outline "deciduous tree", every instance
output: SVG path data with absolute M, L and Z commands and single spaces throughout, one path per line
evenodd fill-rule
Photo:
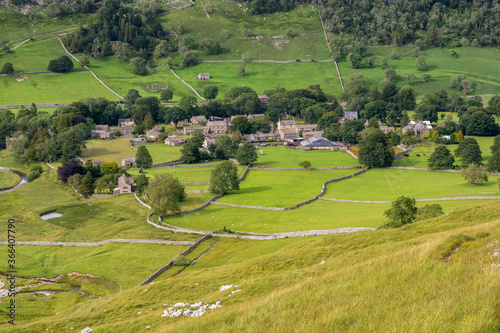
M 226 193 L 229 189 L 235 190 L 239 190 L 238 173 L 237 167 L 233 163 L 228 161 L 224 161 L 216 166 L 211 172 L 210 183 L 210 191 L 213 193 L 219 193 L 217 194 Z
M 186 195 L 183 187 L 177 178 L 175 178 L 170 174 L 163 174 L 158 176 L 157 176 L 151 180 L 146 188 L 145 192 L 155 213 L 161 216 L 163 216 L 169 213 L 175 213 L 180 212 L 180 207 L 179 203 L 185 199 Z

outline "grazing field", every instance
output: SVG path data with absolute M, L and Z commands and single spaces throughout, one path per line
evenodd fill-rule
M 275 89 L 277 85 L 288 90 L 297 89 L 303 89 L 312 84 L 319 84 L 325 93 L 338 96 L 342 93 L 338 76 L 335 66 L 333 62 L 323 63 L 297 62 L 286 64 L 262 63 L 255 63 L 251 62 L 246 65 L 246 70 L 244 76 L 239 75 L 237 69 L 240 63 L 200 63 L 190 67 L 175 67 L 174 70 L 181 78 L 201 93 L 206 85 L 216 85 L 219 89 L 219 99 L 232 88 L 240 86 L 247 86 L 253 89 L 259 94 L 268 89 Z M 193 79 L 200 73 L 209 73 L 211 78 L 207 81 L 197 80 Z
M 193 214 L 164 218 L 164 222 L 181 227 L 206 230 L 215 230 L 225 227 L 240 231 L 268 233 L 328 229 L 355 227 L 378 227 L 387 221 L 383 214 L 386 209 L 390 208 L 390 204 L 348 203 L 319 200 L 294 210 L 282 211 L 272 211 L 212 205 L 201 211 Z M 455 201 L 423 202 L 416 203 L 418 207 L 436 203 L 441 205 L 444 211 L 448 212 L 458 207 L 472 207 L 492 200 L 457 200 Z
M 31 42 L 31 41 L 24 44 L 20 47 L 8 53 L 0 54 L 0 63 L 9 62 L 13 64 L 15 72 L 27 72 L 46 71 L 50 60 L 56 59 L 63 55 L 67 55 L 63 48 L 58 40 L 54 38 L 55 39 L 51 39 Z M 83 67 L 71 58 L 75 69 Z
M 4 171 L 0 171 L 0 190 L 6 189 L 12 187 L 16 185 L 21 181 L 20 177 L 16 174 L 9 172 Z
M 258 160 L 252 163 L 252 167 L 261 166 L 268 166 L 278 168 L 299 168 L 299 163 L 306 160 L 311 162 L 311 168 L 322 167 L 345 166 L 360 166 L 360 163 L 350 155 L 342 151 L 330 151 L 318 150 L 306 151 L 299 149 L 292 149 L 285 146 L 278 146 L 276 147 L 260 147 L 257 149 L 258 155 Z M 262 151 L 264 155 L 259 155 L 260 151 Z
M 322 185 L 325 181 L 345 176 L 353 173 L 357 170 L 314 170 L 292 171 L 255 171 L 251 170 L 247 175 L 244 181 L 240 183 L 240 190 L 230 192 L 216 201 L 244 205 L 250 205 L 274 207 L 284 207 L 291 206 L 310 199 L 320 193 Z
M 416 75 L 416 79 L 412 81 L 411 85 L 417 92 L 418 96 L 422 96 L 426 93 L 442 89 L 452 94 L 456 94 L 460 91 L 450 88 L 450 79 L 457 74 L 464 74 L 473 82 L 474 88 L 471 94 L 500 94 L 500 81 L 499 77 L 500 59 L 498 52 L 498 47 L 485 48 L 473 47 L 463 47 L 454 49 L 458 54 L 459 58 L 452 58 L 450 54 L 451 48 L 439 48 L 427 49 L 419 53 L 425 55 L 427 67 L 425 71 L 418 71 L 416 67 L 416 60 L 414 56 L 413 47 L 402 47 L 398 48 L 382 47 L 378 48 L 368 47 L 366 57 L 375 56 L 375 64 L 374 68 L 353 69 L 350 62 L 343 61 L 338 64 L 345 83 L 349 82 L 348 78 L 354 74 L 360 74 L 364 76 L 364 82 L 370 87 L 377 86 L 381 87 L 381 82 L 384 78 L 385 69 L 381 68 L 381 62 L 383 58 L 388 58 L 388 66 L 394 69 L 400 77 L 398 85 L 406 85 L 406 73 L 412 73 Z M 410 52 L 400 59 L 393 59 L 389 56 L 394 49 L 398 57 Z M 430 82 L 424 82 L 422 74 L 432 74 Z
M 480 185 L 473 186 L 469 186 L 466 180 L 458 173 L 453 173 L 425 171 L 397 170 L 393 169 L 372 169 L 365 173 L 354 178 L 328 185 L 325 197 L 330 198 L 369 201 L 392 201 L 402 195 L 417 199 L 448 197 L 487 196 L 498 196 L 500 199 L 500 192 L 498 188 L 498 182 L 499 176 L 489 176 L 489 181 Z
M 101 276 L 118 283 L 120 290 L 136 286 L 187 248 L 189 246 L 170 245 L 113 243 L 95 247 L 73 247 L 17 245 L 19 250 L 18 258 L 19 262 L 17 267 L 22 276 L 31 276 L 52 278 L 59 274 L 72 272 L 85 273 Z M 6 272 L 6 263 L 1 263 L 0 269 Z M 124 258 L 126 258 L 126 275 L 124 271 Z
M 316 6 L 312 5 L 300 5 L 291 11 L 260 15 L 251 15 L 245 3 L 233 3 L 220 0 L 212 0 L 210 4 L 210 19 L 199 4 L 195 6 L 160 17 L 158 21 L 164 26 L 173 30 L 178 23 L 182 23 L 184 28 L 180 38 L 188 36 L 194 39 L 194 47 L 198 49 L 199 42 L 205 38 L 212 38 L 220 42 L 222 50 L 221 54 L 214 56 L 203 56 L 203 59 L 226 60 L 224 59 L 240 60 L 243 54 L 248 53 L 252 59 L 281 60 L 310 59 L 330 59 L 330 56 Z M 248 30 L 250 38 L 245 37 L 244 30 Z M 227 35 L 223 35 L 223 30 L 227 30 Z
M 416 167 L 423 168 L 428 168 L 428 159 L 434 151 L 439 145 L 431 143 L 420 143 L 407 154 L 410 156 L 400 156 L 404 159 L 401 160 L 397 159 L 394 160 L 393 166 Z M 492 154 L 490 148 L 493 144 L 494 137 L 490 137 L 468 136 L 477 140 L 481 150 L 483 159 L 482 163 L 486 164 L 488 160 Z M 453 153 L 457 149 L 458 145 L 453 144 L 445 146 Z M 462 162 L 462 158 L 455 158 L 455 165 L 460 165 Z
M 29 104 L 33 103 L 37 104 L 70 103 L 88 97 L 101 97 L 116 101 L 118 98 L 103 86 L 88 72 L 73 72 L 62 74 L 45 74 L 14 76 L 0 77 L 0 104 L 4 105 L 23 104 Z
M 148 145 L 146 146 L 153 160 L 153 163 L 162 163 L 177 160 L 181 157 L 180 149 L 181 150 L 183 146 L 173 146 L 160 144 L 158 145 Z
M 191 89 L 186 86 L 172 74 L 168 67 L 164 67 L 160 69 L 152 70 L 148 76 L 140 76 L 132 73 L 132 68 L 129 61 L 121 62 L 115 58 L 106 58 L 104 59 L 91 59 L 89 67 L 100 79 L 121 96 L 126 96 L 130 89 L 136 89 L 141 96 L 155 96 L 159 98 L 162 91 L 152 92 L 150 87 L 155 86 L 162 87 L 166 87 L 174 93 L 173 100 L 178 101 L 183 97 L 190 96 L 198 98 Z
M 0 25 L 2 28 L 2 40 L 6 40 L 10 49 L 26 39 L 33 37 L 37 40 L 53 37 L 58 34 L 68 32 L 77 29 L 80 23 L 84 24 L 87 20 L 88 15 L 71 15 L 60 18 L 56 20 L 48 16 L 44 10 L 36 9 L 31 16 L 27 15 L 23 15 L 20 11 L 21 8 L 17 6 L 3 6 L 0 9 Z
M 82 152 L 80 157 L 84 160 L 93 159 L 91 160 L 99 159 L 103 159 L 106 161 L 114 161 L 121 165 L 122 159 L 125 158 L 134 158 L 136 154 L 136 150 L 131 149 L 129 144 L 131 139 L 129 138 L 116 138 L 111 140 L 98 140 L 100 139 L 88 140 L 86 143 L 86 148 Z
M 122 290 L 82 304 L 70 303 L 77 299 L 72 292 L 42 299 L 26 295 L 17 295 L 20 302 L 45 303 L 44 317 L 20 316 L 16 329 L 27 328 L 42 332 L 49 328 L 60 331 L 87 326 L 102 330 L 141 331 L 148 327 L 153 331 L 287 331 L 292 326 L 304 331 L 338 330 L 353 333 L 365 329 L 388 332 L 430 330 L 494 331 L 498 326 L 495 313 L 497 302 L 496 290 L 500 290 L 500 274 L 497 268 L 498 258 L 491 255 L 491 250 L 500 234 L 499 210 L 496 204 L 485 204 L 471 209 L 467 207 L 440 217 L 401 228 L 297 239 L 272 240 L 264 242 L 220 239 L 200 260 L 177 275 L 165 279 L 161 276 L 154 284 Z M 213 303 L 220 300 L 223 307 L 194 320 L 188 317 L 166 318 L 161 316 L 166 308 L 178 302 L 194 303 L 200 301 Z M 469 237 L 447 263 L 444 259 L 452 249 L 458 233 Z M 219 287 L 230 284 L 238 285 L 220 293 Z M 346 317 L 355 318 L 356 324 L 346 322 Z M 7 324 L 2 324 L 2 330 L 13 331 Z M 49 302 L 55 300 L 66 307 Z M 394 322 L 401 324 L 394 330 Z M 420 282 L 408 284 L 408 280 Z
M 213 168 L 211 167 L 180 168 L 176 167 L 177 168 L 168 168 L 148 169 L 144 170 L 147 177 L 154 177 L 158 175 L 165 174 L 171 174 L 175 177 L 178 178 L 181 183 L 187 183 L 210 182 L 210 175 Z M 139 169 L 129 169 L 129 173 L 132 175 L 139 175 Z M 244 168 L 243 166 L 238 166 L 239 175 L 242 175 Z

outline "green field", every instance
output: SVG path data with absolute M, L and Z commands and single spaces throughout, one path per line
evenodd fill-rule
M 392 201 L 402 195 L 418 199 L 449 197 L 482 196 L 500 196 L 500 192 L 498 188 L 498 182 L 499 176 L 489 176 L 489 181 L 480 185 L 472 186 L 468 185 L 467 181 L 458 173 L 451 173 L 427 171 L 398 170 L 392 169 L 372 169 L 365 173 L 354 178 L 335 183 L 329 184 L 326 191 L 325 197 L 330 198 L 369 201 Z
M 4 171 L 0 171 L 0 190 L 6 189 L 12 187 L 16 185 L 20 182 L 20 177 L 16 174 L 9 172 Z
M 80 157 L 84 160 L 92 159 L 93 160 L 98 159 L 102 159 L 106 161 L 114 161 L 121 165 L 122 159 L 125 158 L 133 158 L 136 154 L 136 150 L 130 149 L 130 138 L 117 138 L 110 140 L 101 140 L 97 139 L 93 140 L 88 140 L 86 143 L 86 148 L 82 152 Z
M 288 12 L 281 12 L 274 14 L 255 16 L 244 10 L 245 4 L 238 6 L 238 4 L 219 0 L 212 0 L 210 4 L 211 10 L 208 18 L 200 4 L 159 18 L 159 22 L 169 29 L 173 29 L 181 21 L 185 29 L 180 38 L 187 36 L 192 37 L 196 45 L 205 38 L 212 38 L 219 41 L 223 52 L 216 56 L 204 56 L 203 59 L 226 60 L 224 59 L 240 60 L 243 54 L 248 53 L 252 59 L 288 60 L 303 59 L 330 59 L 330 56 L 316 6 L 310 5 L 300 5 L 295 9 Z M 243 29 L 249 29 L 252 36 L 262 36 L 258 39 L 250 39 L 244 38 Z M 229 31 L 228 37 L 224 38 L 221 33 L 224 29 Z M 284 36 L 290 28 L 292 32 L 292 38 Z
M 390 204 L 341 203 L 324 200 L 319 200 L 294 210 L 282 211 L 272 211 L 212 205 L 201 211 L 193 214 L 164 218 L 164 222 L 181 227 L 205 230 L 215 230 L 225 227 L 240 231 L 268 233 L 342 228 L 353 227 L 377 227 L 386 222 L 383 212 L 389 208 Z M 435 203 L 440 204 L 446 213 L 458 207 L 472 206 L 487 202 L 492 200 L 456 200 L 454 201 L 424 202 L 417 203 L 418 207 Z
M 216 85 L 219 89 L 219 98 L 222 98 L 224 94 L 234 87 L 243 86 L 247 86 L 253 89 L 259 94 L 268 89 L 275 89 L 277 85 L 288 90 L 297 89 L 305 89 L 308 85 L 315 84 L 319 84 L 325 93 L 332 94 L 338 97 L 341 93 L 341 88 L 337 72 L 333 62 L 324 63 L 296 62 L 287 64 L 255 63 L 247 63 L 244 77 L 239 75 L 237 69 L 240 63 L 200 63 L 190 67 L 175 67 L 174 70 L 181 78 L 201 93 L 206 85 Z M 211 78 L 207 81 L 193 80 L 200 73 L 209 73 Z
M 60 43 L 57 39 L 53 38 L 53 39 L 44 40 L 31 42 L 32 41 L 26 43 L 14 50 L 8 53 L 4 53 L 0 55 L 0 63 L 9 62 L 13 64 L 15 72 L 27 72 L 46 71 L 50 60 L 56 59 L 63 55 L 67 55 Z M 71 58 L 75 69 L 83 67 Z
M 345 176 L 353 173 L 357 170 L 321 170 L 287 171 L 255 171 L 251 170 L 247 175 L 244 181 L 240 183 L 240 190 L 236 191 L 232 191 L 218 200 L 220 202 L 225 202 L 243 205 L 249 205 L 277 207 L 284 207 L 291 206 L 310 199 L 320 193 L 322 185 L 325 181 Z
M 162 163 L 176 160 L 180 159 L 181 155 L 180 151 L 182 148 L 182 146 L 173 146 L 160 144 L 158 145 L 148 145 L 146 146 L 153 160 L 153 163 Z
M 404 159 L 401 160 L 397 159 L 394 160 L 393 166 L 416 167 L 423 168 L 428 168 L 428 159 L 434 151 L 438 145 L 431 143 L 423 143 L 419 144 L 408 153 L 411 156 L 400 156 Z M 490 148 L 493 144 L 494 137 L 489 137 L 469 136 L 471 137 L 477 140 L 477 141 L 480 146 L 483 158 L 482 163 L 486 164 L 488 160 L 491 156 L 491 152 Z M 458 146 L 459 145 L 446 145 L 447 148 L 453 153 Z M 455 158 L 455 164 L 459 166 L 462 162 L 462 158 Z
M 306 160 L 311 162 L 311 168 L 322 167 L 345 166 L 360 166 L 359 162 L 350 155 L 341 151 L 328 151 L 318 150 L 306 151 L 299 149 L 293 149 L 283 146 L 279 146 L 275 147 L 258 147 L 258 160 L 252 164 L 252 167 L 261 166 L 268 166 L 278 168 L 299 168 L 299 163 Z M 259 155 L 262 149 L 263 155 Z
M 17 104 L 29 104 L 33 103 L 38 104 L 65 103 L 70 103 L 88 97 L 101 97 L 116 101 L 117 97 L 103 86 L 88 72 L 74 72 L 63 74 L 48 74 L 22 75 L 23 81 L 16 81 L 17 76 L 0 77 L 0 104 L 8 105 Z
M 18 251 L 18 270 L 25 276 L 43 277 L 52 278 L 59 274 L 73 272 L 84 273 L 101 276 L 119 284 L 121 290 L 136 286 L 161 267 L 165 265 L 189 246 L 146 244 L 118 244 L 114 243 L 96 247 L 70 247 L 48 246 L 33 246 L 19 245 Z M 123 274 L 123 266 L 124 258 L 126 258 L 127 274 Z M 6 272 L 7 264 L 1 263 L 0 269 Z
M 145 88 L 147 86 L 166 86 L 174 93 L 173 100 L 177 101 L 186 96 L 197 97 L 191 89 L 186 86 L 172 74 L 167 66 L 157 70 L 152 70 L 150 74 L 146 76 L 140 76 L 132 73 L 132 68 L 128 61 L 121 62 L 114 58 L 106 58 L 104 59 L 90 59 L 90 67 L 93 72 L 113 90 L 122 96 L 126 96 L 130 89 L 136 89 L 141 96 L 155 96 L 160 97 L 160 92 L 152 92 Z
M 145 172 L 147 177 L 154 177 L 158 175 L 165 174 L 171 174 L 175 177 L 178 178 L 181 183 L 187 183 L 210 182 L 210 175 L 213 169 L 212 167 L 202 167 L 194 168 L 167 168 L 149 169 L 145 170 Z M 132 175 L 139 175 L 139 169 L 129 169 L 129 173 Z M 244 169 L 244 166 L 238 166 L 239 175 L 241 175 Z
M 399 57 L 414 48 L 412 47 L 402 47 L 398 48 L 384 47 L 368 47 L 366 57 L 374 56 L 376 59 L 374 68 L 352 69 L 350 62 L 344 61 L 338 63 L 345 85 L 352 74 L 360 74 L 364 76 L 364 81 L 370 88 L 376 85 L 381 87 L 380 83 L 384 78 L 384 69 L 380 67 L 382 58 L 388 58 L 388 66 L 394 69 L 400 77 L 398 85 L 406 85 L 406 73 L 414 73 L 417 78 L 410 84 L 417 92 L 418 96 L 422 96 L 426 93 L 442 89 L 452 94 L 457 94 L 459 90 L 454 90 L 449 86 L 451 78 L 457 74 L 465 74 L 474 84 L 474 89 L 471 95 L 482 94 L 500 94 L 500 79 L 498 79 L 500 71 L 500 57 L 498 53 L 498 47 L 485 48 L 469 47 L 456 48 L 459 58 L 450 57 L 450 48 L 440 48 L 426 49 L 420 53 L 426 56 L 427 69 L 419 72 L 416 67 L 416 59 L 412 52 L 400 59 L 393 59 L 389 56 L 394 49 Z M 432 74 L 430 82 L 424 82 L 421 74 Z

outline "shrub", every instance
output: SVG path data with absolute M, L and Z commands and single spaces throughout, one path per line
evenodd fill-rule
M 191 263 L 192 262 L 183 255 L 178 255 L 173 261 L 173 265 L 176 266 L 189 266 Z
M 117 130 L 115 130 L 113 134 L 115 137 L 119 137 L 123 135 L 122 134 L 121 131 Z
M 14 73 L 14 68 L 12 63 L 8 62 L 6 62 L 3 66 L 0 72 L 0 74 L 10 74 Z
M 62 73 L 67 72 L 74 68 L 74 64 L 73 63 L 69 57 L 65 55 L 64 55 L 56 59 L 50 61 L 47 69 L 48 71 Z
M 432 218 L 444 214 L 442 207 L 438 204 L 433 204 L 429 205 L 426 205 L 420 208 L 418 208 L 417 213 L 417 217 L 415 221 L 418 221 Z

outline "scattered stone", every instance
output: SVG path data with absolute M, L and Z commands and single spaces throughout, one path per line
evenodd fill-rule
M 236 287 L 237 287 L 237 286 L 230 284 L 232 285 L 224 285 L 220 287 L 219 292 L 221 292 L 228 289 L 232 288 L 233 286 Z
M 325 263 L 325 261 L 323 261 L 319 264 L 321 265 Z
M 177 303 L 173 306 L 163 312 L 162 317 L 178 317 L 182 315 L 185 316 L 195 317 L 199 317 L 206 313 L 208 309 L 213 311 L 214 309 L 222 307 L 221 302 L 222 301 L 218 301 L 214 304 L 199 302 L 195 303 L 191 305 L 191 309 L 185 308 L 173 309 L 176 307 L 181 307 L 178 305 L 182 304 L 182 307 L 189 306 L 189 303 Z

